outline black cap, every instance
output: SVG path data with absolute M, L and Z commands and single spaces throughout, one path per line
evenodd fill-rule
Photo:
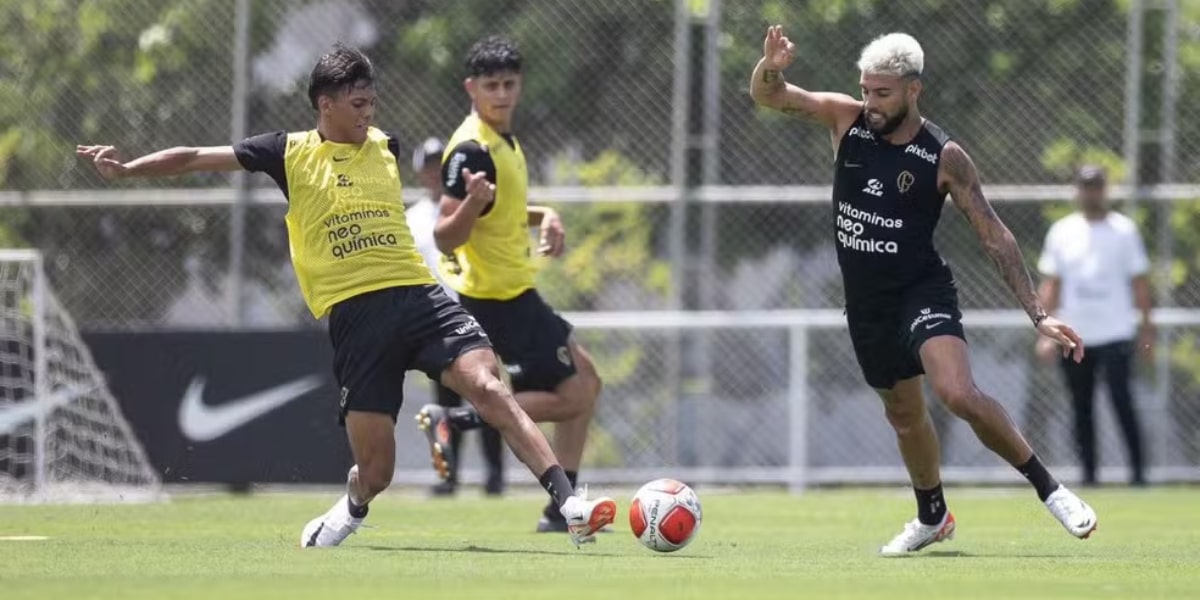
M 412 160 L 412 165 L 415 171 L 420 172 L 431 161 L 440 164 L 442 156 L 445 150 L 445 144 L 438 138 L 431 136 L 414 149 Z
M 1104 168 L 1097 165 L 1084 165 L 1077 170 L 1076 177 L 1076 183 L 1080 185 L 1102 185 L 1106 183 L 1107 174 Z

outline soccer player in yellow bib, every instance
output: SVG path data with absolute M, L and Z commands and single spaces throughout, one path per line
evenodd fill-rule
M 288 199 L 287 226 L 294 269 L 305 301 L 316 319 L 327 316 L 334 353 L 334 372 L 340 389 L 339 422 L 345 427 L 355 462 L 348 474 L 347 493 L 302 529 L 301 547 L 337 546 L 358 529 L 368 512 L 368 503 L 391 483 L 395 459 L 394 424 L 401 405 L 405 371 L 416 368 L 458 392 L 475 406 L 484 420 L 499 430 L 516 455 L 540 480 L 570 525 L 571 538 L 577 545 L 595 540 L 594 532 L 613 520 L 616 505 L 607 497 L 591 501 L 577 495 L 541 431 L 519 406 L 499 375 L 499 366 L 490 342 L 475 320 L 440 289 L 416 249 L 404 215 L 398 170 L 399 144 L 395 137 L 371 126 L 377 99 L 372 64 L 360 51 L 339 45 L 318 60 L 311 74 L 307 95 L 319 118 L 315 129 L 290 133 L 281 131 L 250 137 L 231 146 L 169 148 L 123 163 L 113 146 L 77 146 L 77 155 L 91 160 L 104 178 L 171 176 L 190 172 L 247 170 L 268 173 Z M 489 193 L 481 175 L 471 186 L 473 194 Z
M 571 326 L 544 302 L 535 289 L 530 227 L 540 227 L 539 254 L 559 257 L 563 250 L 564 236 L 561 220 L 552 208 L 527 206 L 528 179 L 523 148 L 512 132 L 512 117 L 521 92 L 522 58 L 516 46 L 508 40 L 491 36 L 474 44 L 467 53 L 465 87 L 474 108 L 449 140 L 443 163 L 443 191 L 440 217 L 434 236 L 443 255 L 440 270 L 447 285 L 459 293 L 461 304 L 480 322 L 504 362 L 519 404 L 536 422 L 555 422 L 555 449 L 570 481 L 575 486 L 589 426 L 602 384 L 589 355 L 571 336 Z M 480 426 L 479 412 L 466 407 L 446 410 L 436 405 L 426 405 L 418 416 L 427 428 L 449 423 L 460 431 Z M 545 509 L 536 529 L 541 532 L 566 531 L 567 524 L 552 504 Z M 484 175 L 489 183 L 486 195 L 473 185 Z

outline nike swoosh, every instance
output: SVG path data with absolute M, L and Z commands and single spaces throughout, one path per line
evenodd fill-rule
M 927 324 L 925 325 L 925 329 L 931 329 L 947 322 L 945 320 L 941 320 L 933 323 Z
M 211 441 L 222 436 L 283 405 L 300 397 L 321 385 L 321 376 L 311 375 L 224 403 L 218 406 L 206 405 L 203 400 L 204 377 L 198 376 L 193 378 L 184 394 L 178 417 L 180 429 L 188 439 L 199 442 Z
M 350 159 L 350 157 L 334 157 L 333 160 L 335 162 L 342 162 Z

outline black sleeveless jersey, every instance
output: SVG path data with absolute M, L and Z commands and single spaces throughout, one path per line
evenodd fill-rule
M 892 145 L 873 133 L 861 115 L 842 138 L 837 152 L 833 198 L 833 208 L 837 253 L 848 303 L 869 301 L 905 288 L 917 282 L 953 283 L 949 268 L 934 248 L 933 237 L 945 200 L 945 194 L 938 191 L 938 167 L 942 149 L 949 140 L 941 128 L 927 120 L 911 143 Z

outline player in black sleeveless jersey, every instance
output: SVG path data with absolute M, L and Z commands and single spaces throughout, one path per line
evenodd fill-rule
M 1014 238 L 984 197 L 975 166 L 967 153 L 938 126 L 922 117 L 917 105 L 923 85 L 924 53 L 917 41 L 902 32 L 881 36 L 865 47 L 859 60 L 861 101 L 840 93 L 808 91 L 785 82 L 781 72 L 794 60 L 794 46 L 777 26 L 767 29 L 763 56 L 752 74 L 751 93 L 759 104 L 820 123 L 829 129 L 835 155 L 832 222 L 844 285 L 849 332 L 865 380 L 880 394 L 916 493 L 919 515 L 879 551 L 886 555 L 909 553 L 952 537 L 956 524 L 944 501 L 939 470 L 939 444 L 922 395 L 921 376 L 927 376 L 935 393 L 952 413 L 968 422 L 981 441 L 1029 479 L 1047 508 L 1070 533 L 1084 539 L 1096 528 L 1096 513 L 1049 473 L 998 402 L 981 391 L 973 381 L 952 272 L 933 246 L 933 236 L 947 194 L 961 210 L 1039 334 L 1057 341 L 1066 356 L 1081 360 L 1084 345 L 1071 327 L 1045 313 Z

